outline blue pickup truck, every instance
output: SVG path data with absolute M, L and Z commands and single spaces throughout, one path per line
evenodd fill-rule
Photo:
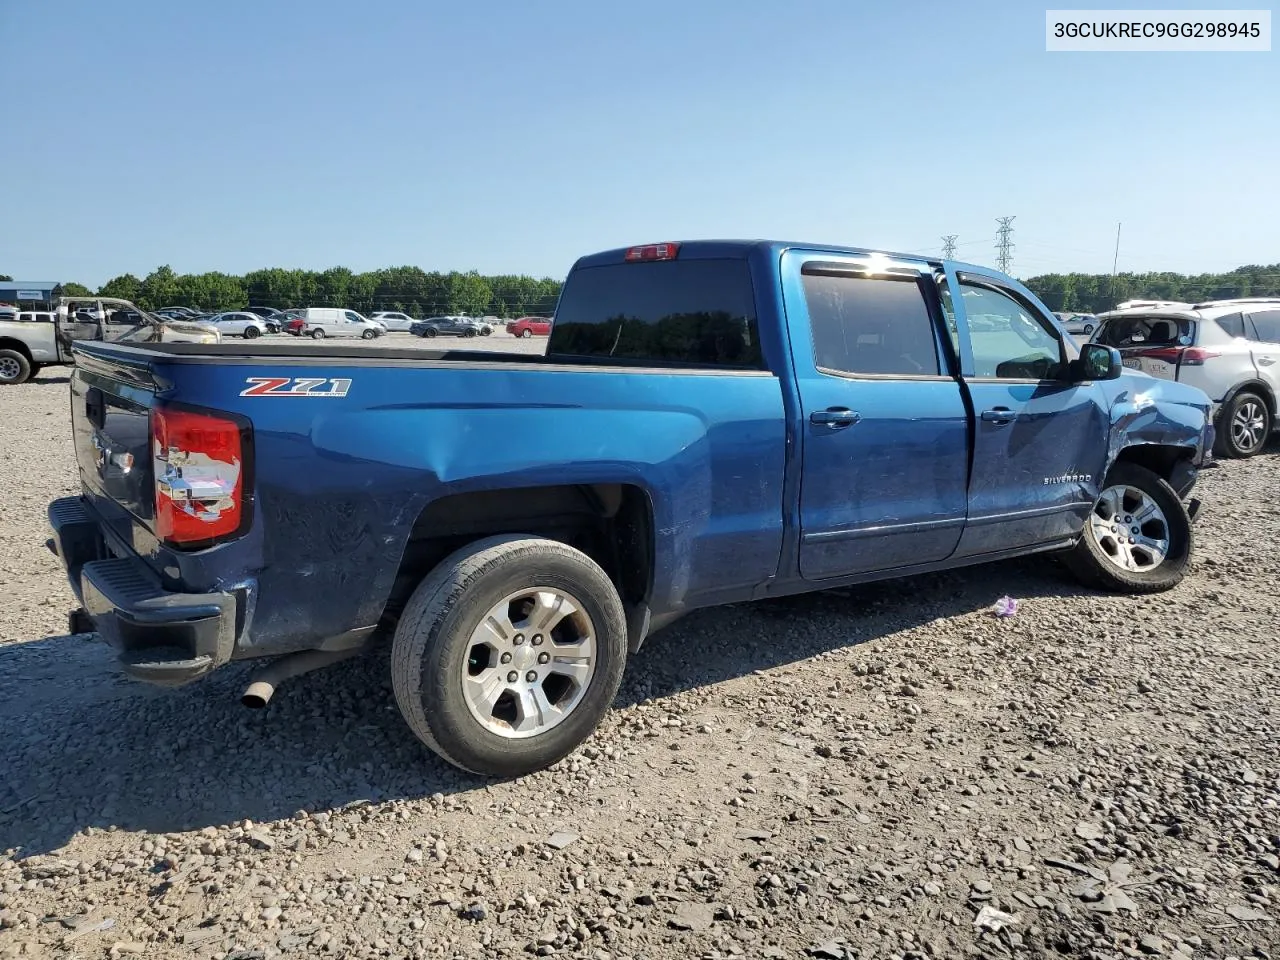
M 615 696 L 627 657 L 653 632 L 690 610 L 1055 550 L 1087 585 L 1124 592 L 1160 591 L 1176 585 L 1188 567 L 1197 502 L 1189 496 L 1213 445 L 1209 398 L 1197 389 L 1124 370 L 1114 348 L 1076 344 L 1046 307 L 1014 279 L 974 265 L 847 248 L 751 240 L 649 244 L 584 256 L 570 270 L 557 305 L 545 356 L 319 343 L 78 343 L 70 406 L 83 494 L 50 504 L 51 541 L 81 605 L 70 615 L 73 631 L 98 631 L 136 679 L 184 685 L 231 661 L 273 657 L 242 698 L 261 707 L 284 678 L 356 654 L 389 637 L 395 698 L 412 733 L 456 766 L 489 775 L 513 776 L 557 762 L 591 734 Z

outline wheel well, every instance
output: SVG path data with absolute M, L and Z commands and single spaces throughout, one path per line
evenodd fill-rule
M 1194 455 L 1194 451 L 1184 447 L 1153 444 L 1140 444 L 1124 448 L 1116 458 L 1116 463 L 1132 463 L 1150 470 L 1167 481 L 1171 481 L 1177 466 L 1182 460 L 1188 460 Z
M 1257 380 L 1246 382 L 1238 385 L 1229 392 L 1222 402 L 1223 407 L 1238 395 L 1246 392 L 1258 394 L 1268 405 L 1269 410 L 1275 415 L 1278 411 L 1276 397 L 1269 385 L 1262 381 Z
M 21 340 L 9 338 L 0 338 L 0 349 L 9 349 L 14 350 L 22 354 L 29 362 L 33 362 L 29 347 Z
M 473 541 L 496 534 L 526 533 L 562 542 L 587 554 L 604 569 L 616 586 L 625 607 L 630 609 L 644 603 L 650 591 L 653 562 L 653 523 L 651 502 L 642 488 L 627 484 L 591 484 L 528 487 L 457 494 L 441 498 L 425 506 L 412 527 L 383 616 L 383 626 L 393 625 L 420 580 L 448 554 Z

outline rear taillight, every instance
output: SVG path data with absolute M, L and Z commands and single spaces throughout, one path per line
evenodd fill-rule
M 680 244 L 676 242 L 663 243 L 638 246 L 630 248 L 626 251 L 625 261 L 633 261 L 670 260 L 677 257 Z
M 221 415 L 160 406 L 151 412 L 151 435 L 155 494 L 156 536 L 167 544 L 184 547 L 207 546 L 241 533 L 248 523 L 245 466 L 251 440 L 248 426 Z
M 1178 347 L 1160 347 L 1136 350 L 1135 354 L 1141 357 L 1160 360 L 1170 363 L 1175 364 L 1179 363 L 1179 357 L 1184 348 Z
M 1183 350 L 1180 361 L 1182 365 L 1203 365 L 1206 360 L 1221 356 L 1221 353 L 1210 351 L 1200 347 L 1188 347 Z

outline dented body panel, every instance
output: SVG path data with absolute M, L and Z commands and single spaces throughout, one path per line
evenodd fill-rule
M 212 656 L 213 662 L 358 643 L 379 625 L 426 511 L 446 497 L 494 493 L 516 504 L 530 488 L 619 484 L 642 492 L 648 512 L 648 550 L 620 562 L 646 562 L 645 622 L 661 624 L 691 609 L 1068 547 L 1078 536 L 1110 466 L 1134 446 L 1169 448 L 1191 482 L 1212 444 L 1208 397 L 1191 388 L 1129 372 L 1112 381 L 1037 382 L 977 377 L 962 295 L 926 294 L 935 323 L 940 373 L 912 378 L 836 376 L 816 364 L 802 274 L 816 260 L 835 271 L 891 268 L 916 274 L 921 290 L 957 290 L 963 276 L 989 279 L 1021 298 L 1058 330 L 1071 357 L 1076 347 L 1047 309 L 1015 281 L 978 267 L 850 249 L 760 242 L 687 244 L 680 256 L 743 259 L 750 267 L 764 369 L 731 371 L 691 366 L 595 363 L 501 354 L 460 354 L 256 341 L 215 346 L 80 344 L 72 389 L 73 431 L 84 494 L 61 512 L 99 533 L 106 555 L 143 564 L 165 590 L 224 598 L 234 610 L 234 643 Z M 196 552 L 172 549 L 155 536 L 147 416 L 157 404 L 226 411 L 251 423 L 252 462 L 244 464 L 252 520 L 239 538 Z M 585 257 L 578 266 L 621 261 L 621 251 Z M 64 556 L 74 586 L 83 558 Z

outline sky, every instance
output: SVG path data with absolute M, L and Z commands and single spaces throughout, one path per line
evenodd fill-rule
M 693 0 L 689 2 L 350 0 L 230 0 L 201 4 L 154 0 L 0 0 L 6 150 L 0 150 L 0 271 L 18 279 L 99 284 L 125 271 L 142 276 L 163 263 L 180 272 L 345 266 L 358 271 L 398 265 L 562 277 L 581 253 L 638 243 L 731 236 L 822 242 L 937 254 L 944 234 L 956 234 L 959 258 L 993 265 L 997 216 L 1013 216 L 1013 273 L 1022 277 L 1057 271 L 1111 272 L 1119 222 L 1121 271 L 1219 272 L 1246 263 L 1280 263 L 1280 53 L 1047 53 L 1044 6 L 1025 3 L 852 3 L 847 0 Z

